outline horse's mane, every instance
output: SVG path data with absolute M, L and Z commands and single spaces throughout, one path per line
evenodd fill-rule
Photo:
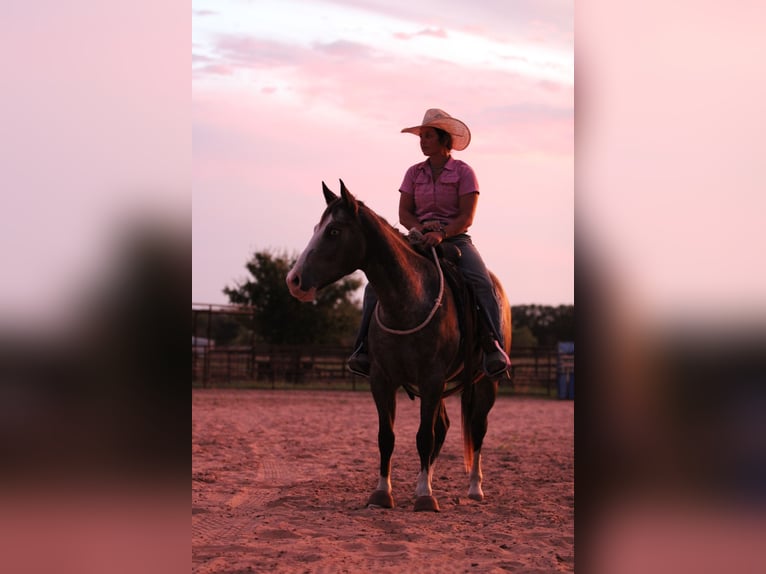
M 367 225 L 372 227 L 377 231 L 378 235 L 384 235 L 392 238 L 406 251 L 412 252 L 425 258 L 431 261 L 430 248 L 422 241 L 413 240 L 408 234 L 401 231 L 394 227 L 383 217 L 359 200 L 358 203 L 360 207 L 359 212 L 363 225 Z
M 402 232 L 389 223 L 384 217 L 378 214 L 371 208 L 367 206 L 362 202 L 358 200 L 360 217 L 366 224 L 371 225 L 385 231 L 389 234 L 395 236 L 408 247 L 412 248 L 410 243 L 406 234 Z
M 407 235 L 390 224 L 387 219 L 380 215 L 362 201 L 357 199 L 358 211 L 358 215 L 362 225 L 373 231 L 375 235 L 385 238 L 392 238 L 400 247 L 423 256 L 423 252 L 411 243 Z M 330 213 L 337 207 L 341 206 L 343 202 L 342 198 L 339 198 L 329 205 L 326 210 L 326 214 Z

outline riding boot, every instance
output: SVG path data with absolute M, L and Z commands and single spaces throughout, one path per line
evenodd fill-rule
M 347 360 L 347 367 L 350 372 L 365 377 L 370 377 L 370 360 L 367 348 L 366 339 L 362 339 L 359 343 L 352 354 Z
M 352 355 L 347 360 L 347 366 L 348 370 L 355 374 L 365 377 L 370 377 L 370 360 L 367 347 L 367 335 L 372 316 L 373 311 L 377 303 L 377 295 L 369 283 L 364 292 L 362 312 L 362 318 L 354 348 Z
M 492 341 L 492 349 L 488 352 L 486 349 L 484 355 L 483 369 L 486 375 L 491 378 L 500 376 L 509 370 L 511 366 L 510 359 L 500 344 L 498 340 L 493 338 Z
M 510 359 L 505 351 L 501 342 L 502 338 L 484 308 L 479 307 L 479 315 L 486 330 L 486 336 L 482 337 L 482 346 L 484 351 L 483 368 L 486 375 L 491 378 L 500 376 L 511 368 L 511 363 Z

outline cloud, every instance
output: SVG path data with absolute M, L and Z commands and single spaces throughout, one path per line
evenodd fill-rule
M 438 13 L 431 4 L 420 2 L 381 0 L 330 0 L 328 4 L 342 6 L 407 22 L 428 23 L 428 28 L 468 32 L 496 41 L 506 42 L 523 40 L 532 41 L 544 40 L 547 45 L 571 48 L 573 44 L 574 16 L 574 1 L 563 2 L 558 0 L 515 0 L 511 3 L 506 0 L 483 0 L 479 2 L 466 2 L 462 0 L 440 0 Z
M 305 56 L 306 49 L 292 44 L 273 41 L 245 35 L 220 35 L 212 48 L 215 54 L 232 66 L 251 68 L 265 66 L 290 66 L 299 64 Z
M 210 64 L 195 70 L 195 75 L 204 75 L 227 76 L 231 76 L 235 74 L 235 69 L 229 66 L 222 64 Z
M 192 64 L 206 64 L 211 62 L 212 60 L 210 57 L 203 55 L 192 52 Z
M 218 301 L 221 286 L 241 271 L 243 259 L 255 248 L 280 247 L 301 248 L 323 205 L 319 182 L 343 178 L 352 190 L 391 222 L 397 221 L 396 192 L 404 169 L 421 158 L 416 137 L 400 133 L 400 129 L 420 120 L 425 109 L 438 106 L 467 122 L 475 136 L 470 148 L 459 156 L 474 166 L 486 191 L 474 237 L 506 283 L 511 284 L 520 265 L 527 275 L 543 275 L 552 267 L 565 278 L 537 280 L 514 287 L 514 300 L 568 301 L 571 278 L 571 210 L 574 90 L 570 72 L 538 74 L 538 62 L 567 62 L 572 51 L 550 47 L 557 39 L 536 48 L 510 27 L 525 28 L 523 24 L 503 22 L 507 4 L 498 5 L 494 18 L 457 17 L 449 0 L 439 14 L 423 14 L 405 21 L 400 14 L 424 11 L 423 7 L 392 6 L 373 0 L 352 1 L 353 15 L 339 13 L 335 1 L 319 5 L 316 25 L 294 24 L 279 10 L 271 22 L 246 36 L 239 27 L 220 28 L 205 35 L 205 49 L 193 50 L 208 57 L 193 61 L 200 74 L 194 76 L 194 268 L 194 290 L 200 300 Z M 505 245 L 534 245 L 540 261 L 520 250 L 509 254 Z M 338 25 L 351 17 L 354 29 Z
M 193 68 L 192 73 L 192 78 L 199 78 L 213 76 L 230 76 L 235 73 L 235 69 L 221 62 L 217 59 L 206 55 L 192 52 L 192 64 Z
M 314 44 L 314 49 L 318 52 L 335 57 L 339 57 L 360 59 L 372 56 L 374 52 L 371 47 L 357 42 L 342 40 L 328 43 L 318 43 Z
M 446 39 L 448 36 L 447 32 L 442 28 L 433 29 L 427 28 L 414 33 L 410 33 L 398 32 L 393 34 L 394 37 L 399 39 L 406 40 L 412 39 L 414 37 L 422 36 L 433 37 L 437 38 Z
M 297 45 L 264 39 L 252 36 L 236 34 L 219 34 L 214 42 L 207 47 L 208 54 L 193 54 L 192 63 L 194 67 L 193 76 L 197 79 L 207 79 L 217 76 L 231 76 L 243 71 L 257 70 L 261 71 L 299 68 L 305 64 L 310 56 L 311 50 Z
M 212 47 L 212 57 L 198 56 L 195 78 L 231 76 L 240 71 L 258 71 L 241 85 L 250 85 L 254 91 L 282 98 L 286 105 L 302 104 L 316 109 L 331 110 L 333 122 L 343 115 L 352 117 L 357 124 L 362 117 L 372 125 L 380 125 L 392 117 L 417 119 L 425 108 L 434 106 L 471 116 L 483 135 L 478 145 L 490 147 L 503 147 L 504 133 L 512 132 L 518 144 L 513 148 L 519 153 L 550 151 L 566 154 L 571 146 L 573 87 L 551 80 L 543 80 L 498 69 L 475 68 L 445 59 L 437 59 L 417 52 L 400 54 L 383 50 L 380 46 L 344 39 L 331 42 L 318 42 L 305 46 L 240 35 L 220 35 Z M 456 86 L 455 77 L 471 77 Z M 402 97 L 402 87 L 407 85 L 407 97 Z M 562 134 L 552 138 L 554 132 Z

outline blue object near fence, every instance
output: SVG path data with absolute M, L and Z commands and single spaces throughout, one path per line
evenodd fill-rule
M 574 399 L 574 342 L 558 342 L 557 367 L 558 399 Z

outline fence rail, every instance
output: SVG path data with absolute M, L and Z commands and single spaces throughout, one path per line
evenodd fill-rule
M 346 368 L 346 361 L 350 350 L 345 347 L 270 345 L 215 347 L 208 341 L 203 345 L 194 339 L 192 349 L 192 383 L 200 384 L 204 387 L 221 386 L 251 382 L 269 384 L 273 387 L 278 383 L 290 383 L 296 385 L 311 383 L 348 384 L 355 390 L 358 385 L 367 386 L 367 379 L 352 374 Z M 513 350 L 511 355 L 512 365 L 510 386 L 515 392 L 551 394 L 551 390 L 556 388 L 558 355 L 555 348 L 519 348 Z
M 192 381 L 202 381 L 204 387 L 209 383 L 217 384 L 248 380 L 273 382 L 280 381 L 297 383 L 321 380 L 334 381 L 350 381 L 353 375 L 345 369 L 345 359 L 349 353 L 348 349 L 332 347 L 275 345 L 261 346 L 256 345 L 252 347 L 225 347 L 221 348 L 195 347 L 192 353 Z

